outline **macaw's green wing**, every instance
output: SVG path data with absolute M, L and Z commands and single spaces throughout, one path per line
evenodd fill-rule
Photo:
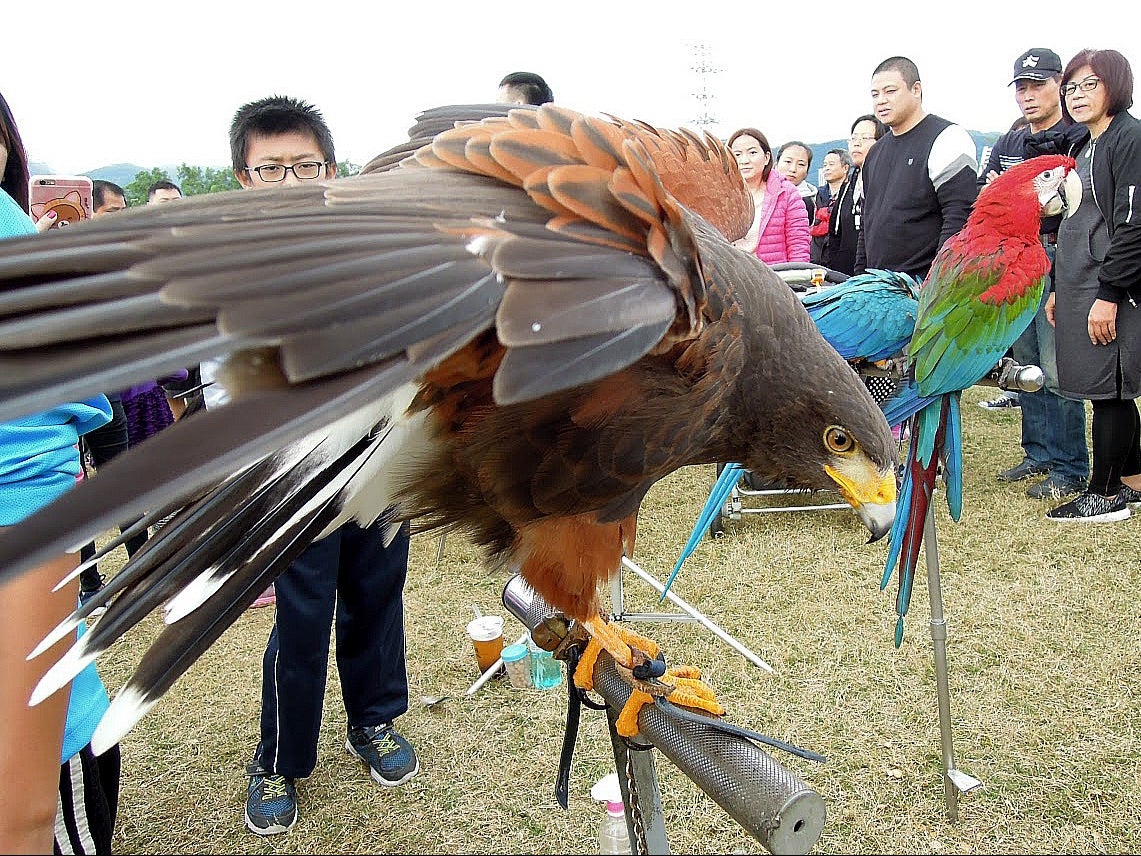
M 909 352 L 920 396 L 932 396 L 968 388 L 976 383 L 992 369 L 1031 322 L 1041 303 L 1047 268 L 1038 263 L 1047 260 L 1039 245 L 1028 247 L 1019 242 L 1005 242 L 989 256 L 970 256 L 950 244 L 941 251 L 920 294 L 919 316 Z

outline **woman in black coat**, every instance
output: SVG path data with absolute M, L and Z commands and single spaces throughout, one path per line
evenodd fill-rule
M 1065 115 L 1089 129 L 1090 137 L 1074 147 L 1078 174 L 1082 178 L 1083 194 L 1079 208 L 1059 226 L 1055 271 L 1056 293 L 1047 298 L 1047 316 L 1055 326 L 1060 391 L 1067 396 L 1092 400 L 1092 467 L 1089 489 L 1075 499 L 1050 511 L 1046 518 L 1059 521 L 1106 522 L 1129 518 L 1131 505 L 1141 507 L 1141 419 L 1135 401 L 1141 394 L 1141 190 L 1141 123 L 1126 111 L 1132 105 L 1133 75 L 1127 59 L 1114 50 L 1082 50 L 1067 64 L 1061 88 Z

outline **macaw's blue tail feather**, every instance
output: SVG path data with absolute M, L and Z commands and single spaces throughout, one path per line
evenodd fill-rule
M 936 449 L 942 439 L 941 430 L 943 423 L 947 396 L 943 395 L 933 399 L 931 403 L 917 413 L 918 430 L 915 432 L 919 440 L 916 455 L 918 462 L 925 468 L 929 466 L 936 457 Z
M 919 411 L 934 399 L 927 397 L 919 397 L 918 388 L 914 381 L 910 381 L 897 394 L 882 405 L 882 410 L 889 425 L 894 427 L 904 422 Z
M 898 589 L 896 598 L 897 620 L 895 635 L 895 646 L 902 644 L 903 620 L 908 611 L 919 554 L 923 539 L 925 522 L 934 488 L 938 465 L 944 443 L 946 415 L 951 408 L 950 396 L 943 395 L 935 398 L 913 417 L 911 437 L 897 504 L 897 513 L 889 538 L 889 551 L 880 587 L 884 590 L 898 564 Z M 953 420 L 958 423 L 957 408 Z M 961 475 L 959 489 L 961 505 Z
M 947 493 L 947 502 L 950 515 L 957 523 L 961 518 L 963 498 L 963 477 L 961 407 L 960 393 L 953 393 L 946 396 L 949 400 L 946 423 L 946 435 L 942 444 L 942 459 L 944 470 L 943 477 Z
M 741 477 L 743 466 L 736 463 L 727 463 L 720 474 L 678 559 L 673 570 L 666 582 L 660 598 L 660 603 L 664 600 L 685 559 L 690 555 L 704 536 L 714 518 L 719 512 L 728 496 Z

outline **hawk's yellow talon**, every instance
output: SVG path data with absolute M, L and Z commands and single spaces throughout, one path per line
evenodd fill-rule
M 617 733 L 624 737 L 632 737 L 639 732 L 638 718 L 643 707 L 653 702 L 655 695 L 660 695 L 681 706 L 702 710 L 715 715 L 724 715 L 725 709 L 716 699 L 714 690 L 700 678 L 702 672 L 695 666 L 683 665 L 668 668 L 657 683 L 632 683 L 630 695 L 614 724 Z M 583 623 L 591 636 L 581 655 L 573 677 L 575 685 L 586 690 L 592 690 L 595 665 L 602 650 L 608 650 L 628 682 L 634 680 L 628 671 L 634 664 L 634 647 L 656 659 L 660 649 L 656 642 L 631 631 L 608 623 L 599 617 Z
M 653 696 L 633 686 L 630 695 L 615 723 L 615 729 L 620 736 L 631 738 L 639 732 L 638 718 L 642 707 L 653 702 Z
M 593 675 L 597 659 L 602 650 L 602 646 L 592 635 L 580 657 L 573 679 L 576 686 L 588 691 L 593 689 Z
M 700 709 L 719 716 L 725 714 L 725 708 L 710 694 L 692 692 L 686 688 L 678 687 L 668 698 L 672 702 L 678 705 L 693 708 Z
M 638 648 L 647 653 L 650 659 L 656 659 L 660 651 L 660 647 L 658 643 L 651 639 L 628 629 L 610 624 L 611 629 L 626 643 L 633 648 Z

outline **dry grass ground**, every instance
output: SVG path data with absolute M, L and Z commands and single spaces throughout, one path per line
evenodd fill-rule
M 926 583 L 918 582 L 904 643 L 892 646 L 894 581 L 886 593 L 878 589 L 886 545 L 865 545 L 865 534 L 848 511 L 755 515 L 729 523 L 726 538 L 703 541 L 677 580 L 675 591 L 776 667 L 776 676 L 764 674 L 699 626 L 679 622 L 637 626 L 664 643 L 670 661 L 700 664 L 735 721 L 829 756 L 826 765 L 775 754 L 824 796 L 829 816 L 816 852 L 928 853 L 1141 852 L 1141 654 L 1138 643 L 1141 518 L 1099 527 L 1044 522 L 1047 505 L 1027 498 L 1020 486 L 1000 485 L 993 474 L 1019 460 L 1017 413 L 988 413 L 975 406 L 990 391 L 976 387 L 964 396 L 967 482 L 964 519 L 956 526 L 940 503 L 937 520 L 947 619 L 952 721 L 958 766 L 986 783 L 961 801 L 959 822 L 946 821 Z M 570 812 L 558 808 L 553 793 L 567 689 L 520 691 L 497 680 L 467 699 L 476 668 L 463 628 L 473 602 L 500 613 L 503 579 L 486 572 L 473 548 L 450 537 L 438 571 L 436 537 L 415 537 L 406 600 L 411 707 L 399 727 L 417 748 L 423 770 L 411 783 L 391 791 L 374 786 L 342 749 L 345 721 L 335 669 L 331 668 L 318 766 L 299 789 L 300 821 L 289 834 L 262 840 L 243 827 L 244 765 L 256 741 L 261 653 L 273 619 L 272 609 L 248 611 L 122 743 L 124 765 L 116 850 L 134 853 L 592 853 L 601 808 L 589 798 L 589 785 L 613 768 L 604 716 L 586 710 L 571 785 Z M 643 508 L 636 561 L 664 580 L 714 480 L 712 465 L 678 472 L 655 487 Z M 671 847 L 676 853 L 760 852 L 759 845 L 661 755 L 656 756 Z M 112 693 L 156 628 L 153 617 L 100 663 Z M 629 573 L 625 585 L 628 610 L 659 611 L 655 593 Z M 426 693 L 451 696 L 430 710 L 417 701 Z M 507 636 L 516 637 L 522 628 L 509 618 Z

